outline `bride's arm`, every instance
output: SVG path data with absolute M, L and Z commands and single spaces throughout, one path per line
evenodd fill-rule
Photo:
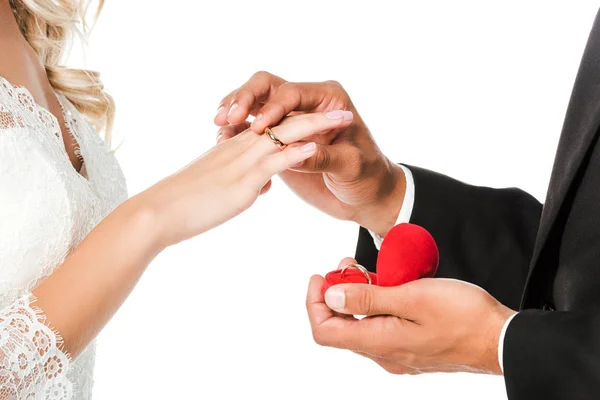
M 122 204 L 96 227 L 56 271 L 32 292 L 37 300 L 39 322 L 52 327 L 63 339 L 64 352 L 75 357 L 91 342 L 124 301 L 151 260 L 166 247 L 202 233 L 234 217 L 252 205 L 262 188 L 272 176 L 312 156 L 316 150 L 314 144 L 298 143 L 282 151 L 265 135 L 261 136 L 248 131 L 217 146 L 183 169 Z M 31 297 L 21 300 L 0 313 L 0 334 L 11 343 L 11 347 L 4 347 L 0 335 L 0 399 L 10 398 L 10 394 L 4 397 L 8 376 L 17 376 L 16 371 L 10 371 L 3 376 L 3 366 L 10 364 L 14 369 L 20 366 L 9 363 L 19 351 L 40 348 L 30 330 L 14 328 L 10 325 L 13 315 L 28 314 Z M 311 114 L 291 117 L 272 130 L 283 143 L 294 143 L 314 134 L 343 127 L 352 123 L 335 114 L 329 115 Z M 45 362 L 36 356 L 27 367 L 33 375 L 16 385 L 39 381 L 42 388 L 54 376 L 59 376 L 54 365 L 49 372 Z

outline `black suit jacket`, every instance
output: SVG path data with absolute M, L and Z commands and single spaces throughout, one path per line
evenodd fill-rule
M 480 285 L 508 307 L 522 310 L 510 323 L 505 337 L 503 360 L 507 392 L 510 400 L 561 399 L 600 399 L 600 146 L 598 140 L 600 121 L 600 16 L 599 12 L 587 44 L 574 87 L 563 128 L 544 207 L 531 196 L 518 189 L 495 189 L 471 186 L 434 172 L 410 166 L 415 182 L 415 200 L 411 221 L 428 229 L 437 241 L 440 251 L 440 265 L 437 276 L 461 279 Z M 374 271 L 377 251 L 368 232 L 361 227 L 356 255 L 357 261 Z

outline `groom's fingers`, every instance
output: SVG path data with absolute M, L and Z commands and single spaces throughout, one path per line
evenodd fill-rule
M 247 130 L 250 126 L 250 122 L 245 121 L 241 123 L 236 125 L 228 125 L 223 127 L 218 131 L 217 136 L 217 144 L 227 140 Z
M 303 111 L 307 112 L 322 111 L 328 106 L 336 107 L 336 104 L 331 105 L 333 99 L 339 97 L 341 87 L 334 82 L 310 83 L 298 83 L 286 82 L 278 87 L 276 91 L 270 95 L 256 117 L 252 124 L 251 129 L 255 132 L 260 133 L 268 126 L 272 126 L 276 124 L 285 116 L 294 111 Z
M 259 110 L 263 102 L 267 100 L 278 87 L 285 83 L 285 80 L 267 72 L 261 71 L 254 74 L 248 81 L 225 97 L 221 102 L 214 120 L 215 124 L 222 126 L 229 124 L 238 124 L 245 120 L 249 115 L 254 114 Z
M 335 175 L 339 178 L 351 180 L 357 177 L 360 173 L 362 167 L 360 150 L 350 143 L 342 143 L 340 144 L 328 145 L 318 144 L 316 152 L 314 156 L 293 168 L 295 171 L 315 173 L 327 173 Z
M 338 269 L 342 269 L 347 266 L 351 264 L 357 264 L 357 260 L 351 257 L 347 257 L 343 259 L 342 260 L 338 265 Z
M 314 334 L 316 328 L 323 324 L 327 320 L 334 317 L 333 311 L 325 304 L 321 291 L 324 283 L 324 278 L 319 275 L 313 275 L 310 279 L 306 300 L 306 306 L 311 326 Z

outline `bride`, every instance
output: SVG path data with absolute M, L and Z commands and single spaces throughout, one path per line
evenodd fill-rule
M 236 216 L 252 205 L 274 175 L 312 156 L 317 146 L 302 140 L 311 135 L 349 126 L 348 112 L 315 113 L 290 117 L 263 136 L 249 130 L 218 145 L 179 171 L 132 198 L 127 199 L 125 180 L 113 154 L 97 132 L 109 139 L 114 107 L 95 72 L 65 68 L 60 64 L 67 40 L 81 23 L 87 2 L 70 0 L 0 0 L 0 264 L 0 399 L 87 399 L 91 398 L 94 357 L 94 339 L 127 297 L 152 259 L 167 247 L 200 234 Z

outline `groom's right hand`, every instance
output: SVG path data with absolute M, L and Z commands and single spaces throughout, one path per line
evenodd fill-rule
M 322 135 L 316 135 L 306 139 L 317 143 L 317 150 L 314 156 L 297 166 L 280 174 L 285 183 L 297 194 L 307 202 L 335 218 L 354 221 L 383 237 L 394 226 L 403 202 L 406 183 L 402 169 L 388 159 L 380 150 L 366 125 L 356 110 L 344 88 L 337 82 L 331 81 L 316 83 L 293 83 L 266 72 L 258 72 L 239 88 L 227 95 L 221 102 L 214 122 L 222 127 L 219 134 L 220 141 L 233 137 L 247 128 L 246 119 L 251 115 L 256 116 L 249 129 L 261 134 L 266 127 L 274 126 L 283 118 L 291 113 L 316 112 L 327 112 L 337 110 L 348 110 L 346 118 L 354 118 L 352 124 L 345 128 Z

